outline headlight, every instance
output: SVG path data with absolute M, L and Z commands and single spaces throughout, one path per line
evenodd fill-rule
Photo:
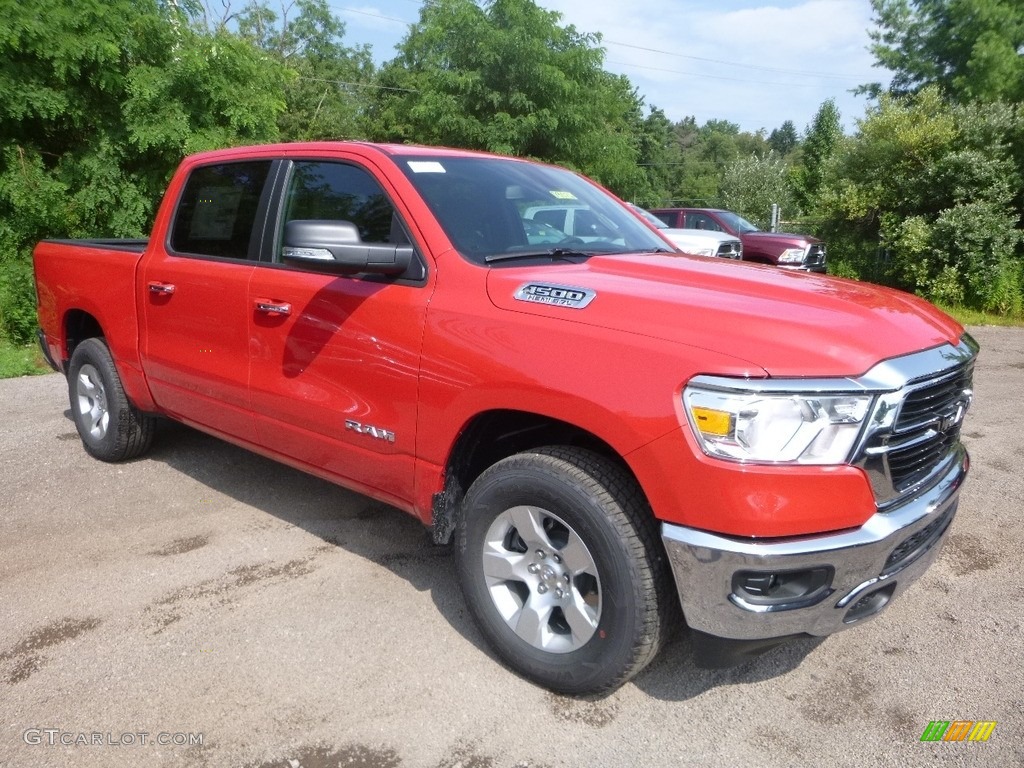
M 716 249 L 712 248 L 706 248 L 704 249 L 691 249 L 693 250 L 684 249 L 688 252 L 695 255 L 707 257 L 712 257 L 716 255 Z
M 686 387 L 683 397 L 689 423 L 703 450 L 710 456 L 742 462 L 820 464 L 841 464 L 848 461 L 870 411 L 874 396 L 860 393 L 828 394 L 771 391 L 766 392 L 703 386 L 697 382 Z M 799 389 L 799 382 L 794 382 L 794 389 Z
M 800 248 L 790 248 L 783 251 L 779 258 L 779 263 L 794 264 L 802 263 L 804 260 L 806 252 L 806 247 Z

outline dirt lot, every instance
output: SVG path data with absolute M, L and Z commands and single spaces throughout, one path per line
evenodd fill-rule
M 976 375 L 977 401 L 964 427 L 974 463 L 950 540 L 930 573 L 875 621 L 823 641 L 791 644 L 732 671 L 692 670 L 688 639 L 682 634 L 641 677 L 604 699 L 580 700 L 555 696 L 514 676 L 492 658 L 464 609 L 447 552 L 432 547 L 416 522 L 401 513 L 184 428 L 168 428 L 147 459 L 109 466 L 86 457 L 69 418 L 64 380 L 56 375 L 0 381 L 0 399 L 8 404 L 0 441 L 3 484 L 0 515 L 0 766 L 223 766 L 487 768 L 585 766 L 769 766 L 1024 765 L 1024 581 L 1020 574 L 1024 541 L 1024 397 L 1024 330 L 976 328 L 983 349 Z M 920 743 L 930 720 L 996 720 L 988 743 Z

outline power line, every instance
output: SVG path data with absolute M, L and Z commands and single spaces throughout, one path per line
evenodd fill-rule
M 384 86 L 373 84 L 351 82 L 326 78 L 320 78 L 304 76 L 299 76 L 295 79 L 318 82 L 329 83 L 341 86 L 346 86 L 360 88 L 365 88 L 412 93 L 420 93 L 419 89 L 413 89 L 396 87 Z
M 743 83 L 774 86 L 791 88 L 795 87 L 814 88 L 821 87 L 817 84 L 811 83 L 787 83 L 753 80 L 747 78 L 691 72 L 670 69 L 609 60 L 605 60 L 607 64 L 613 64 L 619 66 L 690 76 L 705 79 L 712 79 Z
M 785 69 L 696 56 L 606 39 L 601 42 L 610 45 L 691 60 L 753 70 L 803 76 L 841 80 L 852 82 L 857 78 L 831 73 Z M 708 75 L 643 65 L 609 61 L 608 63 L 648 70 L 703 77 L 714 79 L 765 85 L 787 86 L 792 84 L 750 80 L 746 78 L 732 78 L 720 75 Z M 409 26 L 416 22 L 350 7 L 328 4 L 334 9 L 344 13 L 350 13 L 403 24 Z M 430 0 L 405 0 L 419 6 L 430 5 Z M 795 84 L 804 87 L 810 87 L 805 84 Z
M 826 73 L 776 68 L 695 56 L 657 49 L 610 40 L 603 40 L 602 42 L 612 45 L 692 60 L 771 72 L 844 80 L 851 81 L 855 79 L 848 76 Z
M 404 25 L 408 26 L 414 23 L 403 19 L 353 8 L 335 5 L 329 3 L 328 6 L 337 11 L 344 13 L 356 14 L 373 18 L 400 23 Z

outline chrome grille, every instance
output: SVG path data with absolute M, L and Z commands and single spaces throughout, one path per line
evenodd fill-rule
M 959 443 L 962 419 L 970 400 L 972 389 L 973 362 L 947 375 L 910 391 L 900 407 L 895 426 L 896 439 L 889 444 L 897 446 L 888 454 L 889 472 L 893 487 L 900 494 L 926 479 L 931 472 L 953 449 Z
M 725 242 L 720 245 L 717 252 L 718 257 L 733 259 L 740 259 L 742 254 L 742 247 L 740 241 L 735 241 L 731 242 Z
M 896 426 L 897 432 L 915 429 L 936 419 L 936 414 L 947 412 L 963 395 L 964 391 L 970 391 L 973 373 L 973 363 L 939 380 L 910 392 L 901 406 Z
M 879 396 L 867 436 L 854 462 L 868 473 L 879 509 L 884 508 L 933 481 L 953 462 L 963 457 L 960 442 L 962 421 L 973 397 L 972 386 L 975 348 L 962 352 L 963 346 L 945 362 L 951 367 L 912 380 L 897 390 Z
M 805 260 L 805 265 L 810 266 L 825 265 L 826 257 L 826 253 L 824 244 L 812 244 L 809 248 Z
M 924 434 L 924 441 L 905 449 L 898 449 L 891 452 L 888 457 L 889 469 L 892 485 L 897 492 L 903 492 L 914 486 L 929 475 L 934 468 L 945 458 L 950 455 L 950 451 L 959 441 L 960 429 L 957 427 L 945 433 Z

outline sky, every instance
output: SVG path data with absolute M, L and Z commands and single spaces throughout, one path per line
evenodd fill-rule
M 872 66 L 868 33 L 873 19 L 869 0 L 718 0 L 712 3 L 681 0 L 538 0 L 538 5 L 562 15 L 562 25 L 574 25 L 579 32 L 601 33 L 607 71 L 628 76 L 647 106 L 660 108 L 674 122 L 693 115 L 699 125 L 713 119 L 728 120 L 746 131 L 771 131 L 790 119 L 802 134 L 825 99 L 834 98 L 847 133 L 855 129 L 855 120 L 863 117 L 868 101 L 849 92 L 858 85 L 870 82 L 888 83 L 888 73 Z M 394 57 L 395 47 L 418 18 L 421 0 L 327 0 L 330 7 L 346 25 L 345 45 L 370 44 L 377 64 Z

